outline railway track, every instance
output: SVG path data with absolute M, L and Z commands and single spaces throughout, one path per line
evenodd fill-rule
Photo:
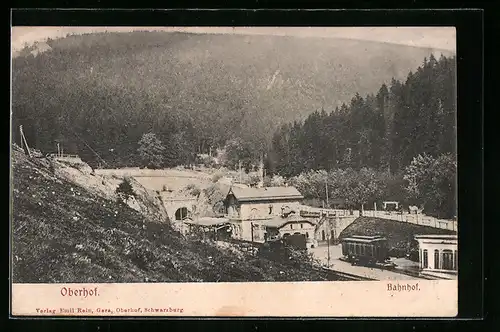
M 325 268 L 321 268 L 321 271 L 326 273 L 331 276 L 336 280 L 343 281 L 374 281 L 377 279 L 374 279 L 357 275 L 349 273 L 342 272 L 330 269 Z
M 356 275 L 343 272 L 335 271 L 334 271 L 336 275 L 344 279 L 346 280 L 344 281 L 375 281 L 376 279 L 369 278 Z

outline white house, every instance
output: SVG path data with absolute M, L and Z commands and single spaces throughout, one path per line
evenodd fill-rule
M 416 235 L 415 238 L 418 242 L 419 246 L 419 261 L 421 270 L 423 274 L 428 274 L 444 278 L 456 278 L 458 267 L 458 242 L 457 235 Z
M 317 242 L 314 236 L 315 234 L 316 224 L 311 220 L 304 218 L 297 214 L 291 214 L 286 217 L 276 217 L 272 219 L 260 221 L 259 224 L 265 226 L 264 240 L 277 236 L 277 237 L 285 239 L 291 235 L 304 235 L 308 247 L 317 246 Z

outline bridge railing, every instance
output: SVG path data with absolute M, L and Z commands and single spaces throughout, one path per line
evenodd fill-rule
M 427 216 L 423 214 L 406 214 L 398 212 L 380 211 L 369 210 L 365 210 L 363 213 L 364 216 L 370 216 L 398 221 L 427 226 L 435 228 L 451 230 L 454 231 L 458 231 L 458 224 L 456 220 L 439 219 L 431 216 Z
M 319 208 L 303 205 L 299 206 L 300 215 L 304 217 L 310 216 L 313 217 L 325 217 L 323 216 L 332 217 L 358 217 L 360 212 L 356 210 L 336 209 L 331 209 Z
M 435 228 L 451 230 L 456 232 L 458 229 L 458 224 L 456 220 L 440 219 L 422 214 L 411 214 L 398 212 L 365 210 L 363 212 L 363 216 L 369 216 L 409 223 L 427 226 Z M 306 206 L 300 206 L 300 215 L 304 217 L 313 217 L 318 218 L 327 216 L 328 217 L 356 217 L 360 216 L 360 212 L 357 209 L 352 211 L 343 209 L 325 209 Z

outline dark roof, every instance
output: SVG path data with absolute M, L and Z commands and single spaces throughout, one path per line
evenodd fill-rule
M 244 188 L 232 187 L 228 194 L 232 194 L 241 202 L 260 201 L 279 200 L 288 199 L 298 200 L 303 199 L 302 194 L 294 187 L 275 187 L 253 188 Z
M 426 235 L 415 235 L 414 237 L 417 239 L 447 239 L 445 240 L 452 239 L 456 239 L 459 237 L 455 234 L 450 235 L 440 234 L 430 234 Z
M 346 238 L 342 239 L 342 241 L 350 242 L 354 242 L 369 243 L 379 241 L 384 241 L 388 240 L 384 237 L 382 236 L 369 236 L 353 235 L 353 236 Z
M 353 235 L 351 237 L 353 238 L 362 239 L 375 240 L 373 239 L 385 238 L 381 235 Z
M 292 223 L 308 223 L 314 226 L 315 224 L 311 221 L 307 219 L 301 217 L 297 215 L 292 215 L 286 218 L 280 217 L 276 217 L 272 219 L 261 220 L 254 222 L 257 224 L 263 225 L 268 227 L 279 228 L 280 228 L 287 224 Z

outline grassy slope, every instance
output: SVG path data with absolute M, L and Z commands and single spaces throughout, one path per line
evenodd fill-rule
M 413 241 L 413 236 L 420 234 L 424 235 L 429 234 L 455 234 L 453 231 L 449 230 L 433 228 L 428 226 L 419 225 L 372 217 L 359 217 L 340 234 L 340 239 L 354 235 L 377 235 L 382 234 L 387 237 L 389 246 L 391 248 L 405 249 L 408 243 Z
M 248 256 L 240 258 L 237 254 L 200 241 L 189 241 L 183 238 L 168 225 L 149 222 L 139 213 L 123 204 L 108 200 L 53 175 L 48 162 L 42 159 L 27 160 L 21 152 L 14 150 L 13 155 L 13 196 L 12 243 L 13 281 L 22 283 L 86 282 L 129 282 L 160 281 L 165 282 L 198 281 L 255 281 L 320 280 L 325 276 L 306 267 L 298 268 L 264 259 L 258 259 Z

